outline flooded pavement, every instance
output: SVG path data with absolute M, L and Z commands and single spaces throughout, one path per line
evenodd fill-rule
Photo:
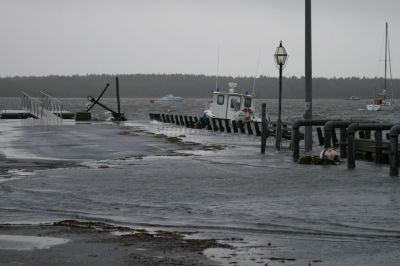
M 266 155 L 260 155 L 258 137 L 180 128 L 159 123 L 139 122 L 127 122 L 123 124 L 101 123 L 64 124 L 56 126 L 44 125 L 26 125 L 19 121 L 1 121 L 0 223 L 33 224 L 69 219 L 96 221 L 142 228 L 160 228 L 176 231 L 193 232 L 189 237 L 217 239 L 236 248 L 211 248 L 205 250 L 206 256 L 217 264 L 232 265 L 397 265 L 400 258 L 400 180 L 389 177 L 387 165 L 378 166 L 373 163 L 357 161 L 357 168 L 349 171 L 344 163 L 338 166 L 300 165 L 292 162 L 291 151 L 285 147 L 281 152 L 275 152 L 271 138 Z M 316 154 L 320 147 L 315 147 Z

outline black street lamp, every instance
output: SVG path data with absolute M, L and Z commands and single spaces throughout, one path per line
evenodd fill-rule
M 282 133 L 281 130 L 282 130 L 281 123 L 281 112 L 282 106 L 281 108 L 282 94 L 282 71 L 285 65 L 288 56 L 286 50 L 282 45 L 282 41 L 280 41 L 280 45 L 278 46 L 274 55 L 275 61 L 276 64 L 279 70 L 279 101 L 278 114 L 278 118 L 276 126 L 276 141 L 275 145 L 277 150 L 280 150 L 281 146 Z

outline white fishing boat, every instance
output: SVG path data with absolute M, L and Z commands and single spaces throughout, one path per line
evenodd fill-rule
M 378 111 L 382 109 L 384 107 L 392 106 L 394 103 L 394 96 L 393 85 L 392 87 L 390 95 L 391 97 L 392 98 L 388 99 L 387 94 L 387 71 L 389 66 L 390 81 L 392 78 L 392 71 L 391 67 L 390 50 L 389 44 L 388 29 L 388 24 L 386 21 L 385 49 L 385 61 L 384 59 L 385 64 L 384 79 L 384 87 L 382 92 L 375 95 L 374 100 L 373 98 L 372 103 L 367 105 L 367 110 L 372 111 Z
M 184 98 L 183 97 L 175 96 L 171 94 L 167 94 L 169 95 L 166 95 L 157 99 L 153 100 L 153 102 L 163 103 L 164 102 L 180 102 L 184 100 Z
M 217 118 L 234 120 L 238 121 L 240 120 L 245 122 L 250 121 L 262 121 L 259 117 L 255 108 L 255 95 L 251 94 L 247 92 L 243 94 L 235 91 L 236 86 L 237 88 L 237 83 L 229 82 L 228 84 L 229 88 L 227 92 L 223 92 L 218 89 L 213 92 L 213 96 L 212 100 L 208 109 L 204 111 L 204 115 L 209 118 Z

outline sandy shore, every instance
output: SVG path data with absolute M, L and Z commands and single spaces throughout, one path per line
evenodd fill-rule
M 53 224 L 37 225 L 0 225 L 0 251 L 1 265 L 212 265 L 216 263 L 207 259 L 203 254 L 204 249 L 219 247 L 229 248 L 229 246 L 218 243 L 214 240 L 185 239 L 183 234 L 173 232 L 161 231 L 149 232 L 145 230 L 137 230 L 125 227 L 118 227 L 102 223 L 84 222 L 72 220 L 64 220 Z M 31 236 L 23 238 L 18 236 Z M 3 240 L 6 235 L 8 240 Z

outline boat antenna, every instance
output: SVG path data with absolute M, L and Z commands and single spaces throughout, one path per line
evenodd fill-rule
M 261 52 L 262 51 L 260 47 L 257 60 L 256 70 L 253 81 L 252 92 L 253 97 L 255 94 L 255 89 L 256 79 L 258 78 L 259 64 L 260 64 Z
M 219 71 L 220 55 L 220 47 L 218 44 L 217 53 L 217 62 L 216 77 L 216 84 L 215 88 L 217 92 L 218 90 L 218 81 Z
M 388 59 L 387 61 L 388 45 L 388 24 L 386 21 L 386 27 L 385 44 L 385 65 L 384 82 L 384 92 L 386 92 L 387 84 L 387 67 Z M 386 97 L 384 95 L 384 101 Z
M 389 35 L 387 35 L 388 51 L 388 55 L 389 71 L 390 82 L 391 92 L 391 103 L 394 104 L 394 91 L 392 81 L 392 72 L 391 59 L 390 46 L 390 42 Z

